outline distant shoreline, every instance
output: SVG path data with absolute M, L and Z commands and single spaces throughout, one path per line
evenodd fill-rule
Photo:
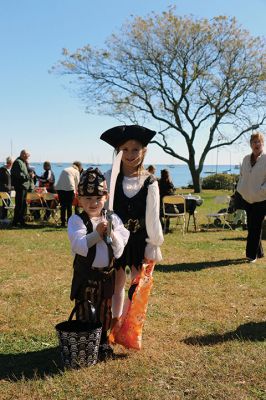
M 188 166 L 185 164 L 153 164 L 156 168 L 156 172 L 155 174 L 159 179 L 160 175 L 160 171 L 163 169 L 168 169 L 173 182 L 176 187 L 186 187 L 192 183 L 192 178 Z M 239 165 L 218 165 L 216 168 L 216 165 L 204 165 L 203 171 L 201 175 L 202 179 L 212 174 L 216 174 L 216 169 L 218 173 L 228 173 L 239 174 Z M 71 162 L 62 163 L 58 162 L 51 162 L 53 173 L 54 171 L 56 182 L 62 170 L 72 164 Z M 98 167 L 103 173 L 109 170 L 112 164 L 109 163 L 107 164 L 83 163 L 83 168 L 87 169 L 87 168 L 91 166 Z M 30 164 L 35 170 L 38 175 L 41 175 L 43 172 L 43 163 L 37 162 L 30 162 Z M 145 162 L 145 169 L 148 165 Z

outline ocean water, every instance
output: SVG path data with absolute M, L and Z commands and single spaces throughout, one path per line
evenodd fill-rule
M 173 164 L 171 165 L 167 164 L 155 164 L 156 170 L 155 176 L 160 177 L 160 171 L 163 169 L 168 169 L 175 187 L 186 187 L 187 185 L 192 183 L 191 175 L 187 165 Z M 228 173 L 239 174 L 239 166 L 221 165 L 205 165 L 203 169 L 203 173 L 201 174 L 201 178 L 207 177 L 208 175 L 216 173 Z M 71 163 L 58 163 L 54 162 L 56 163 L 52 163 L 52 169 L 55 175 L 56 182 L 62 170 L 63 169 L 71 165 Z M 34 168 L 37 174 L 40 175 L 44 172 L 42 163 L 31 163 L 30 166 Z M 111 164 L 97 164 L 97 166 L 102 172 L 105 172 L 111 168 Z M 96 166 L 95 164 L 83 164 L 83 168 L 86 169 L 92 166 Z

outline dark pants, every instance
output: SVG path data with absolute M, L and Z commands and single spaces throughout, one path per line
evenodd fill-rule
M 66 213 L 67 215 L 67 220 L 71 217 L 72 213 L 72 205 L 74 197 L 74 191 L 68 191 L 58 190 L 59 204 L 60 202 L 61 210 L 61 224 L 64 225 L 65 225 L 66 221 Z
M 15 225 L 18 223 L 24 224 L 27 205 L 26 203 L 27 189 L 23 188 L 15 188 L 16 193 L 15 196 L 15 208 L 14 212 L 13 225 Z
M 165 218 L 161 217 L 160 220 L 162 226 L 163 232 L 164 230 L 164 225 L 165 227 L 165 233 L 169 233 L 170 221 L 170 217 L 166 217 L 168 216 L 164 217 Z
M 247 224 L 248 232 L 246 248 L 246 257 L 253 259 L 260 258 L 264 256 L 261 239 L 262 227 L 263 222 L 266 214 L 266 201 L 258 202 L 251 204 L 245 201 L 244 200 L 244 205 L 247 215 Z
M 0 219 L 6 219 L 7 217 L 7 210 L 4 205 L 2 205 L 0 211 Z

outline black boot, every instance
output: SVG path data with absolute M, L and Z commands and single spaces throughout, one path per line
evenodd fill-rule
M 98 359 L 100 361 L 106 361 L 109 359 L 113 358 L 114 353 L 112 348 L 108 343 L 107 332 L 102 332 L 101 340 L 99 348 Z

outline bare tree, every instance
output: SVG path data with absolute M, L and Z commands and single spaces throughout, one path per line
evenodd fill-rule
M 63 49 L 63 59 L 53 68 L 60 73 L 73 75 L 79 84 L 80 95 L 86 102 L 88 112 L 94 112 L 114 116 L 121 121 L 143 124 L 149 122 L 160 132 L 153 141 L 166 153 L 186 163 L 190 169 L 195 192 L 200 192 L 200 176 L 207 153 L 218 147 L 229 146 L 240 139 L 242 135 L 263 125 L 266 117 L 265 98 L 266 92 L 265 79 L 266 75 L 265 38 L 253 37 L 237 23 L 236 19 L 219 16 L 211 20 L 177 16 L 173 7 L 159 15 L 153 13 L 146 18 L 136 17 L 123 26 L 118 34 L 114 34 L 107 40 L 105 49 L 93 49 L 89 45 L 70 53 L 67 49 Z M 177 134 L 182 138 L 184 144 L 178 151 L 173 144 Z M 195 145 L 200 148 L 200 154 L 196 154 Z

